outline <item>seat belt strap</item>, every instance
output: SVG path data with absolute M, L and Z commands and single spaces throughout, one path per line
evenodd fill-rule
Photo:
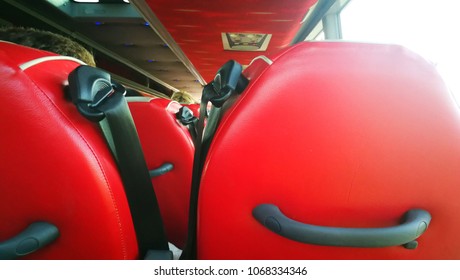
M 200 114 L 196 128 L 195 150 L 192 177 L 192 181 L 190 197 L 188 233 L 186 245 L 180 258 L 192 260 L 197 258 L 197 216 L 199 191 L 203 168 L 208 151 L 221 118 L 222 111 L 222 107 L 229 98 L 235 94 L 240 93 L 245 89 L 249 82 L 242 74 L 242 66 L 235 61 L 231 60 L 226 63 L 218 72 L 214 80 L 206 85 L 203 90 L 200 106 Z M 209 102 L 213 103 L 208 117 L 208 110 L 207 112 Z M 205 128 L 205 121 L 207 118 L 206 129 Z
M 136 129 L 124 95 L 125 90 L 121 85 L 111 82 L 109 74 L 99 69 L 86 66 L 80 66 L 69 75 L 69 84 L 72 101 L 76 104 L 79 111 L 88 119 L 94 122 L 98 122 L 105 138 L 116 161 L 123 183 L 130 210 L 137 239 L 140 259 L 148 255 L 152 258 L 152 252 L 158 252 L 169 259 L 173 257 L 169 251 L 168 244 L 158 204 Z
M 213 93 L 209 91 L 210 84 L 207 84 L 203 90 L 200 106 L 200 113 L 196 128 L 196 136 L 194 140 L 195 151 L 194 156 L 190 197 L 189 211 L 188 232 L 186 245 L 179 259 L 192 260 L 197 258 L 196 254 L 197 248 L 196 240 L 197 236 L 197 218 L 198 196 L 202 172 L 202 166 L 204 162 L 202 159 L 202 140 L 204 129 L 204 124 L 207 117 L 207 105 Z

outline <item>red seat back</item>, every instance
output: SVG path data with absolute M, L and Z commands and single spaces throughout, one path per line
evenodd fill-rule
M 166 163 L 171 163 L 173 166 L 173 170 L 157 177 L 153 177 L 152 180 L 158 200 L 168 238 L 173 243 L 180 248 L 184 245 L 187 233 L 190 190 L 194 150 L 194 146 L 187 128 L 180 124 L 176 119 L 175 115 L 179 110 L 181 105 L 175 101 L 159 98 L 133 97 L 127 99 L 139 136 L 149 170 L 155 169 Z
M 132 259 L 137 257 L 137 246 L 129 209 L 125 196 L 122 183 L 112 156 L 98 127 L 81 116 L 65 94 L 65 86 L 68 74 L 79 65 L 74 61 L 63 59 L 45 61 L 28 67 L 25 63 L 38 58 L 56 55 L 49 53 L 0 41 L 0 87 L 2 91 L 0 98 L 0 129 L 2 133 L 0 140 L 0 241 L 6 240 L 16 235 L 31 223 L 37 221 L 45 221 L 56 225 L 60 232 L 59 238 L 52 244 L 29 256 L 34 259 Z
M 330 42 L 309 42 L 294 46 L 268 60 L 258 59 L 245 71 L 251 82 L 230 110 L 226 112 L 211 146 L 205 166 L 199 196 L 198 255 L 201 259 L 460 259 L 460 242 L 456 241 L 460 230 L 457 214 L 460 210 L 460 111 L 435 68 L 421 57 L 399 46 Z M 328 227 L 384 227 L 396 225 L 405 212 L 413 208 L 423 208 L 432 214 L 432 221 L 427 231 L 418 239 L 419 247 L 412 251 L 399 246 L 373 249 L 312 245 L 286 239 L 270 231 L 255 220 L 251 213 L 256 206 L 265 203 L 276 204 L 286 216 L 299 222 Z

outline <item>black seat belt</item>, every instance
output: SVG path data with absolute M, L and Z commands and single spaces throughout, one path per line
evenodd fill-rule
M 110 75 L 102 70 L 87 66 L 80 66 L 69 74 L 69 88 L 72 101 L 77 107 L 79 112 L 92 122 L 98 122 L 105 138 L 116 161 L 123 183 L 130 209 L 138 244 L 140 258 L 153 259 L 172 259 L 172 252 L 170 252 L 158 204 L 136 129 L 124 95 L 125 91 L 124 87 L 111 81 Z
M 197 215 L 199 190 L 202 174 L 203 166 L 211 143 L 220 120 L 223 106 L 230 97 L 240 93 L 245 89 L 249 82 L 247 78 L 242 75 L 242 66 L 234 60 L 230 60 L 220 68 L 213 81 L 209 83 L 204 87 L 201 99 L 199 120 L 196 126 L 195 150 L 192 177 L 192 181 L 190 199 L 188 233 L 186 245 L 180 258 L 189 260 L 197 258 L 197 245 L 196 241 L 197 235 Z M 212 104 L 209 115 L 207 109 L 209 101 Z M 207 117 L 206 130 L 204 126 Z

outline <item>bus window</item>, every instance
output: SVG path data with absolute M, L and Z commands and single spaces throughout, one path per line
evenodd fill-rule
M 429 1 L 425 0 L 389 0 L 385 1 L 377 0 L 351 0 L 340 14 L 343 39 L 352 40 L 401 44 L 420 54 L 435 64 L 449 86 L 458 104 L 460 104 L 460 80 L 457 76 L 460 71 L 460 42 L 457 37 L 458 32 L 456 28 L 460 25 L 460 21 L 457 14 L 460 2 L 452 0 Z

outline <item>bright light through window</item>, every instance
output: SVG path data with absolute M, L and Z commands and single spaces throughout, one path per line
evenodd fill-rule
M 460 104 L 460 41 L 458 37 L 460 24 L 460 18 L 458 14 L 460 6 L 460 1 L 452 0 L 384 0 L 352 0 L 346 8 L 342 11 L 341 16 L 343 39 L 348 40 L 370 41 L 401 44 L 420 54 L 437 65 L 439 71 L 443 76 L 456 98 L 458 104 Z

